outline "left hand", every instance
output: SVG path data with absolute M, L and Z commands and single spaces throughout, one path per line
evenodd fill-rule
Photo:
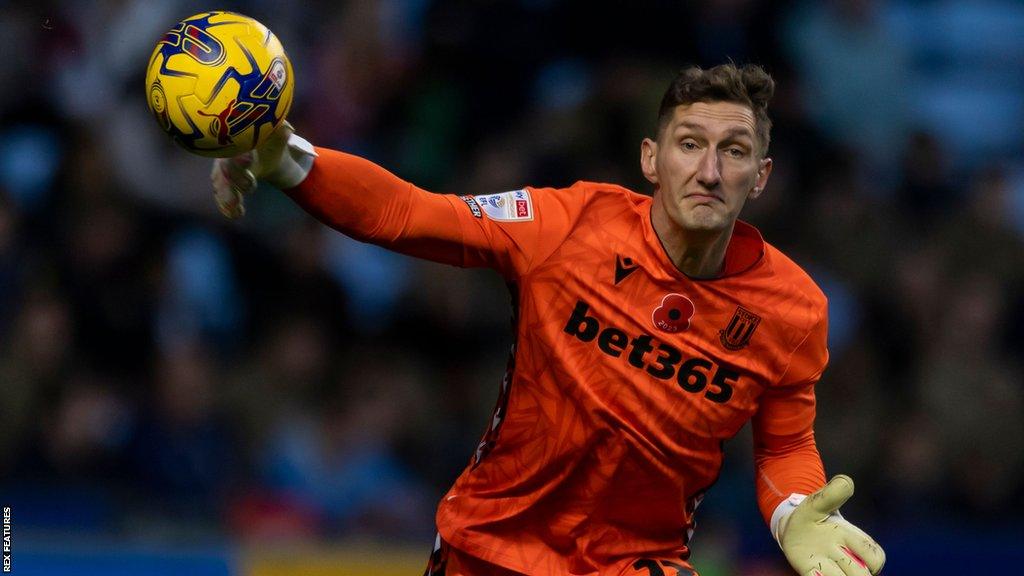
M 253 152 L 250 151 L 232 158 L 219 158 L 214 161 L 210 176 L 216 204 L 222 215 L 230 219 L 236 219 L 241 217 L 246 213 L 242 193 L 250 193 L 255 189 L 257 181 L 250 168 L 253 163 Z
M 854 487 L 852 479 L 844 475 L 837 475 L 825 486 L 805 499 L 787 516 L 779 522 L 779 543 L 792 567 L 802 576 L 866 576 L 879 574 L 885 562 L 885 554 L 880 545 L 864 532 L 838 515 L 838 509 L 853 495 Z
M 291 124 L 284 120 L 258 148 L 231 158 L 220 158 L 214 161 L 211 173 L 211 181 L 217 206 L 224 216 L 231 219 L 239 218 L 245 214 L 243 195 L 252 192 L 260 180 L 283 191 L 296 186 L 304 180 L 311 170 L 313 161 L 317 154 L 309 142 L 295 134 Z

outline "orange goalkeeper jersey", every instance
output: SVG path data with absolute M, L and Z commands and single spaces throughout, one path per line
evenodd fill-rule
M 454 547 L 488 562 L 530 575 L 657 573 L 650 566 L 685 568 L 697 504 L 717 478 L 722 461 L 722 444 L 753 418 L 759 504 L 765 519 L 790 492 L 810 493 L 825 482 L 813 437 L 814 385 L 826 363 L 826 298 L 807 275 L 749 225 L 738 221 L 727 251 L 724 275 L 714 280 L 692 280 L 673 267 L 650 222 L 651 198 L 614 185 L 582 182 L 565 189 L 531 188 L 496 194 L 460 196 L 427 193 L 358 157 L 321 149 L 308 179 L 288 194 L 323 221 L 349 235 L 406 253 L 450 264 L 493 267 L 509 281 L 515 300 L 516 334 L 509 369 L 501 384 L 497 408 L 471 461 L 441 502 L 436 518 L 440 535 Z

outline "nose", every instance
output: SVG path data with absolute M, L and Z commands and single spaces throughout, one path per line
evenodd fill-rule
M 697 177 L 698 182 L 707 188 L 715 188 L 720 182 L 721 178 L 719 157 L 715 148 L 709 147 L 705 152 L 702 157 L 698 168 Z

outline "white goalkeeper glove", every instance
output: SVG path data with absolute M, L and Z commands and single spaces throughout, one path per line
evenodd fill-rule
M 255 188 L 258 180 L 262 180 L 279 189 L 284 190 L 297 186 L 305 179 L 312 167 L 313 160 L 317 155 L 312 145 L 304 139 L 294 134 L 294 129 L 286 120 L 256 149 L 232 158 L 215 159 L 211 173 L 211 180 L 214 191 L 214 198 L 221 213 L 228 218 L 235 219 L 245 214 L 243 195 L 252 192 Z
M 795 494 L 778 506 L 772 521 L 773 532 L 792 567 L 802 576 L 867 576 L 879 573 L 885 562 L 885 554 L 880 545 L 864 532 L 843 518 L 837 510 L 853 495 L 854 487 L 852 479 L 844 475 L 837 475 L 825 486 L 807 497 Z

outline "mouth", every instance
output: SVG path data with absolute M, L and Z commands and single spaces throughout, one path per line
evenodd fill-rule
M 724 200 L 716 195 L 703 193 L 692 193 L 684 195 L 684 199 L 692 199 L 698 202 L 715 202 L 724 203 Z

